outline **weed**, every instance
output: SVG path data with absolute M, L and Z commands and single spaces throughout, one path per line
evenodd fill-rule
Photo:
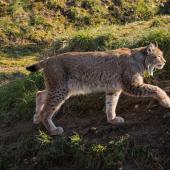
M 51 137 L 46 133 L 42 131 L 39 131 L 39 134 L 37 138 L 39 142 L 40 140 L 41 144 L 44 144 L 42 145 L 47 144 L 48 144 L 52 142 L 52 137 Z

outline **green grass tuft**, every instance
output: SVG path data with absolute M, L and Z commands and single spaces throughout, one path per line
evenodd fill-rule
M 36 93 L 38 89 L 42 88 L 43 86 L 42 76 L 39 75 L 41 74 L 35 74 L 30 77 L 27 77 L 22 80 L 16 80 L 0 87 L 0 96 L 1 96 L 0 100 L 1 104 L 0 111 L 0 115 L 2 122 L 6 123 L 10 123 L 10 122 L 22 119 L 24 120 L 29 119 L 31 118 L 34 112 L 35 104 L 35 93 Z

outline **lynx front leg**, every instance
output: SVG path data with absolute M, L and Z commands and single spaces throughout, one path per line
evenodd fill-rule
M 128 85 L 124 90 L 124 92 L 130 95 L 138 97 L 152 97 L 158 100 L 158 101 L 163 107 L 170 108 L 170 99 L 168 95 L 167 95 L 165 91 L 160 88 L 159 87 L 148 84 L 135 84 L 131 85 Z
M 123 80 L 123 90 L 126 94 L 137 97 L 152 97 L 156 99 L 161 105 L 165 107 L 170 108 L 170 99 L 166 92 L 157 86 L 152 85 L 143 83 L 143 78 L 139 73 L 135 73 L 135 71 L 131 69 L 124 71 Z
M 117 91 L 111 94 L 106 94 L 106 110 L 107 120 L 108 122 L 116 125 L 116 124 L 119 125 L 117 124 L 122 124 L 124 123 L 124 119 L 121 117 L 116 116 L 116 108 L 120 94 L 121 94 L 121 91 Z

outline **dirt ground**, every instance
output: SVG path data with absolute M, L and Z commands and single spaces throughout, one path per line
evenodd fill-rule
M 86 109 L 88 113 L 79 115 L 80 116 L 74 115 L 64 114 L 63 116 L 54 119 L 55 124 L 63 127 L 65 131 L 65 136 L 69 136 L 73 134 L 78 134 L 88 139 L 88 142 L 91 143 L 97 142 L 105 144 L 114 139 L 128 134 L 133 141 L 137 146 L 149 146 L 152 152 L 156 157 L 154 156 L 153 162 L 145 163 L 145 164 L 126 158 L 126 159 L 121 170 L 170 170 L 170 109 L 164 108 L 158 104 L 158 102 L 152 99 L 145 99 L 129 97 L 125 96 L 121 96 L 117 109 L 117 115 L 124 117 L 126 121 L 125 125 L 120 127 L 111 125 L 112 124 L 107 123 L 106 116 L 104 113 L 104 108 L 99 114 L 95 113 L 94 115 L 93 110 L 88 112 L 88 108 Z M 9 127 L 1 125 L 0 132 L 0 144 L 5 144 L 8 148 L 8 145 L 13 146 L 17 145 L 17 142 L 20 136 L 28 134 L 36 134 L 39 128 L 42 129 L 41 125 L 33 125 L 32 120 L 28 121 L 19 121 L 14 125 Z M 168 82 L 163 82 L 160 86 L 165 88 L 169 93 Z M 55 170 L 63 168 L 54 167 L 50 170 L 56 169 Z
M 157 102 L 153 100 L 145 99 L 144 100 L 131 98 L 122 96 L 117 111 L 118 115 L 124 117 L 126 120 L 126 124 L 121 127 L 116 127 L 108 123 L 107 123 L 105 114 L 93 115 L 92 113 L 84 115 L 78 117 L 74 116 L 70 117 L 67 113 L 58 120 L 55 119 L 55 123 L 63 127 L 65 131 L 65 135 L 68 136 L 72 134 L 79 134 L 82 136 L 87 138 L 91 143 L 96 142 L 105 143 L 118 137 L 128 134 L 134 141 L 138 145 L 142 145 L 149 146 L 154 154 L 155 152 L 157 156 L 149 166 L 141 164 L 137 162 L 126 159 L 122 168 L 122 170 L 143 170 L 147 169 L 164 170 L 169 170 L 170 168 L 170 109 L 166 109 L 160 106 Z M 19 138 L 23 134 L 36 133 L 38 126 L 33 125 L 32 121 L 26 122 L 21 121 L 14 126 L 9 128 L 5 127 L 0 129 L 0 138 L 3 139 L 1 142 L 6 142 L 6 144 L 11 144 L 11 142 L 14 146 L 17 141 L 15 141 L 17 136 Z M 54 167 L 55 170 L 58 167 Z

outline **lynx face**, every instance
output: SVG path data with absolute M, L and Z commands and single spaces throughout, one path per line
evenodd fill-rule
M 149 74 L 153 76 L 154 69 L 162 69 L 164 66 L 166 62 L 166 61 L 163 56 L 163 52 L 157 47 L 157 45 L 150 43 L 152 44 L 148 45 L 147 50 L 147 56 L 145 60 L 145 64 L 147 67 L 147 71 L 148 69 Z

